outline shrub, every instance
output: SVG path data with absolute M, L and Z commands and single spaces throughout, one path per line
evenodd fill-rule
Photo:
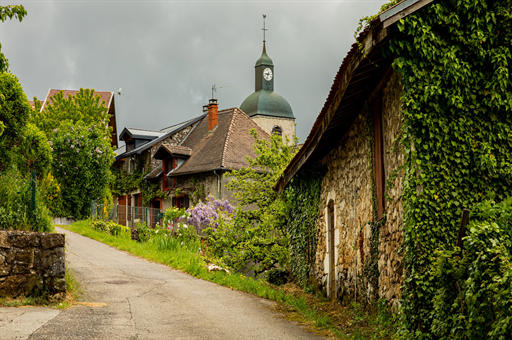
M 131 233 L 131 229 L 127 227 L 122 225 L 116 224 L 115 222 L 111 221 L 96 220 L 91 223 L 93 229 L 117 237 L 130 237 Z
M 44 187 L 37 185 L 35 198 L 35 202 L 32 202 L 32 194 L 31 190 L 32 178 L 28 176 L 24 177 L 19 173 L 15 167 L 11 167 L 5 172 L 0 175 L 0 229 L 4 229 L 27 230 L 39 232 L 49 232 L 53 230 L 50 214 L 48 208 L 46 207 Z M 35 209 L 32 210 L 32 203 L 35 203 Z
M 429 273 L 432 281 L 437 283 L 438 288 L 434 298 L 434 307 L 432 313 L 432 325 L 431 332 L 437 339 L 508 339 L 512 333 L 512 318 L 510 314 L 512 307 L 512 270 L 511 251 L 512 241 L 510 234 L 512 229 L 509 220 L 512 215 L 512 199 L 508 199 L 500 204 L 484 203 L 477 206 L 473 215 L 474 220 L 470 223 L 468 235 L 464 239 L 464 248 L 461 254 L 459 248 L 452 250 L 441 249 L 436 252 L 434 262 Z

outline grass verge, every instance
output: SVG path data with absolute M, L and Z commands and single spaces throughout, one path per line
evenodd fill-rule
M 160 263 L 182 271 L 198 278 L 202 279 L 234 289 L 254 294 L 267 299 L 273 300 L 279 303 L 277 310 L 284 314 L 286 318 L 299 322 L 318 334 L 341 339 L 390 339 L 389 334 L 393 333 L 392 319 L 386 317 L 386 322 L 382 322 L 384 314 L 381 309 L 376 311 L 366 310 L 357 304 L 343 309 L 340 305 L 315 295 L 306 293 L 295 285 L 287 285 L 283 287 L 273 286 L 262 280 L 258 280 L 239 274 L 228 274 L 222 271 L 208 272 L 205 263 L 198 253 L 199 243 L 185 244 L 174 244 L 166 246 L 155 242 L 140 243 L 132 240 L 127 236 L 115 237 L 92 229 L 89 221 L 85 220 L 61 227 L 127 252 L 154 262 Z

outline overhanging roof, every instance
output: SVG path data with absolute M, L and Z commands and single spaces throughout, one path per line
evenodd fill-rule
M 364 31 L 359 34 L 357 40 L 362 46 L 366 54 L 362 53 L 358 43 L 354 43 L 344 59 L 335 78 L 329 94 L 324 105 L 313 126 L 303 146 L 291 161 L 274 187 L 281 192 L 302 166 L 321 160 L 329 151 L 338 146 L 340 142 L 348 132 L 354 120 L 361 111 L 364 104 L 375 91 L 375 89 L 383 85 L 383 81 L 390 73 L 390 66 L 394 57 L 383 57 L 382 48 L 389 42 L 388 27 L 395 22 L 432 2 L 434 0 L 404 0 L 377 16 Z

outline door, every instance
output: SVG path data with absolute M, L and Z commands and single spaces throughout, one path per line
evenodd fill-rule
M 335 245 L 334 232 L 335 228 L 334 221 L 334 203 L 331 199 L 328 206 L 328 236 L 329 258 L 329 279 L 330 283 L 329 296 L 333 300 L 335 297 L 335 288 L 336 284 L 335 279 Z

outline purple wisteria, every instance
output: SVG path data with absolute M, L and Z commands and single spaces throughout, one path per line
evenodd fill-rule
M 234 211 L 234 207 L 226 200 L 223 201 L 215 199 L 211 196 L 207 197 L 207 203 L 200 202 L 194 207 L 187 210 L 190 215 L 188 218 L 187 223 L 194 226 L 197 230 L 204 229 L 211 226 L 214 230 L 220 224 L 216 221 L 220 218 L 231 219 Z

